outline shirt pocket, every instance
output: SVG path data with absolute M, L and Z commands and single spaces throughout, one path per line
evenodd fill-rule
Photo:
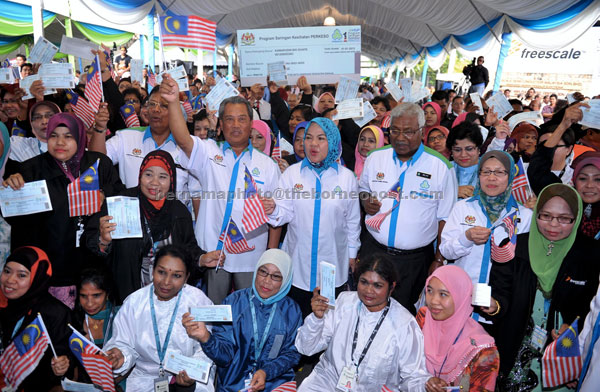
M 262 360 L 271 360 L 276 359 L 285 348 L 284 346 L 286 338 L 286 332 L 282 329 L 278 328 L 270 330 L 269 336 L 266 343 L 264 348 L 261 354 Z

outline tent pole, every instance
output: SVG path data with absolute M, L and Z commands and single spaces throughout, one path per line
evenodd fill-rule
M 43 14 L 42 16 L 43 7 L 42 0 L 33 0 L 31 4 L 32 14 L 33 30 L 33 34 L 34 44 L 39 38 L 44 36 Z
M 72 28 L 72 23 L 70 17 L 66 17 L 65 20 L 65 34 L 66 36 L 71 38 L 73 37 Z M 75 59 L 73 55 L 68 55 L 68 62 L 72 64 L 75 69 Z
M 423 68 L 422 73 L 421 82 L 423 86 L 425 86 L 429 64 L 428 63 L 428 58 L 429 57 L 425 56 Z
M 488 29 L 496 39 L 498 42 L 502 44 L 502 40 L 497 36 L 483 16 L 474 4 L 472 0 L 468 0 L 470 4 L 471 4 L 473 8 L 485 24 L 486 25 Z
M 230 81 L 234 80 L 233 79 L 233 54 L 234 50 L 233 43 L 232 43 L 227 47 L 228 61 L 228 72 L 227 79 Z
M 505 33 L 502 36 L 503 41 L 501 46 L 499 58 L 494 81 L 493 90 L 495 92 L 499 90 L 502 77 L 503 65 L 506 57 L 510 49 L 512 41 L 512 33 L 511 32 Z
M 215 44 L 215 48 L 213 54 L 213 77 L 217 76 L 216 75 L 217 69 L 217 52 L 218 48 Z
M 204 83 L 203 65 L 204 67 L 203 60 L 203 52 L 205 52 L 201 49 L 198 49 L 197 67 L 197 71 L 198 79 L 202 80 Z

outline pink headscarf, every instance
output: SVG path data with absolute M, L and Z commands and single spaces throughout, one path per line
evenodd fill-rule
M 264 121 L 260 120 L 253 120 L 252 123 L 252 129 L 255 129 L 265 138 L 266 142 L 263 151 L 266 155 L 270 156 L 271 144 L 271 131 L 268 125 Z
M 452 128 L 456 127 L 456 126 L 465 121 L 466 121 L 467 115 L 469 113 L 465 112 L 464 112 L 457 116 L 457 117 L 452 124 Z
M 440 107 L 437 103 L 433 102 L 428 102 L 424 104 L 423 104 L 422 108 L 424 111 L 427 106 L 431 106 L 434 110 L 435 111 L 437 116 L 437 120 L 435 124 L 433 126 L 429 127 L 425 127 L 423 131 L 424 131 L 424 135 L 427 135 L 431 129 L 435 127 L 440 125 L 442 116 L 442 112 Z M 426 142 L 427 139 L 423 140 Z
M 483 328 L 480 324 L 471 318 L 473 308 L 471 304 L 472 300 L 472 282 L 467 273 L 458 266 L 448 265 L 436 269 L 426 282 L 426 287 L 432 278 L 436 277 L 446 286 L 454 302 L 455 309 L 454 314 L 444 321 L 435 321 L 427 308 L 423 329 L 427 370 L 432 374 L 450 383 L 460 376 L 471 361 L 481 350 L 494 346 L 494 340 Z
M 361 134 L 366 130 L 372 131 L 375 137 L 376 143 L 376 148 L 383 147 L 384 143 L 384 135 L 382 130 L 378 126 L 370 125 L 365 127 L 360 131 L 359 136 L 359 140 Z M 354 171 L 357 177 L 360 178 L 366 159 L 366 157 L 364 157 L 360 154 L 359 149 L 358 142 L 355 148 L 355 164 Z
M 428 143 L 428 139 L 429 135 L 431 132 L 436 130 L 444 134 L 446 138 L 447 138 L 449 134 L 449 130 L 445 127 L 438 125 L 439 126 L 434 126 L 429 128 L 425 133 L 424 138 L 424 144 L 429 147 Z M 440 153 L 447 158 L 451 157 L 450 156 L 450 152 L 447 147 L 445 147 L 443 152 Z
M 321 112 L 321 110 L 319 108 L 319 103 L 322 98 L 327 95 L 331 96 L 334 100 L 335 102 L 335 97 L 330 93 L 329 92 L 325 92 L 319 96 L 316 102 L 314 103 L 313 107 L 316 112 L 320 114 Z

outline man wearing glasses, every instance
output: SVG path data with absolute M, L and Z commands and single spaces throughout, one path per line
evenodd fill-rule
M 414 314 L 415 310 L 414 306 L 424 285 L 430 267 L 434 268 L 443 264 L 443 259 L 438 249 L 434 251 L 434 241 L 439 237 L 457 196 L 457 185 L 451 164 L 440 154 L 422 144 L 422 129 L 425 123 L 424 114 L 420 106 L 410 103 L 402 103 L 392 110 L 389 135 L 390 145 L 371 152 L 366 161 L 359 183 L 362 204 L 367 214 L 365 218 L 367 228 L 361 250 L 362 255 L 382 250 L 394 258 L 399 276 L 399 282 L 391 295 Z M 384 217 L 382 221 L 374 217 Z

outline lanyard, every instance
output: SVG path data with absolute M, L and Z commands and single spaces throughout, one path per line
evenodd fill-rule
M 254 368 L 260 357 L 262 351 L 266 343 L 273 319 L 276 312 L 277 306 L 277 302 L 274 303 L 269 316 L 260 344 L 258 344 L 258 330 L 256 314 L 255 307 L 253 302 L 254 294 L 249 294 L 249 300 L 252 318 L 253 325 L 254 343 L 255 359 Z
M 441 378 L 442 371 L 448 357 L 449 353 L 447 353 L 438 372 L 436 376 L 435 371 L 434 369 L 434 376 L 440 378 Z M 462 333 L 464 329 L 464 325 L 463 327 L 454 341 L 453 345 L 455 345 L 462 334 Z
M 595 323 L 592 336 L 582 369 L 580 377 L 578 383 L 576 392 L 579 392 L 580 389 L 588 371 L 591 360 L 593 353 L 594 346 L 600 336 L 600 315 L 598 315 Z
M 311 255 L 310 290 L 314 290 L 317 284 L 318 256 L 318 247 L 320 226 L 321 208 L 321 192 L 322 188 L 319 175 L 315 172 L 316 180 L 315 188 L 316 188 L 313 217 L 313 222 L 311 244 Z
M 388 301 L 388 304 L 385 308 L 377 323 L 366 344 L 359 358 L 358 362 L 354 363 L 358 373 L 359 367 L 367 353 L 380 327 L 386 316 L 389 311 L 390 306 Z M 353 362 L 354 362 L 354 353 L 357 345 L 359 324 L 360 322 L 360 314 L 359 316 L 355 328 L 353 341 L 352 346 L 351 358 Z
M 235 188 L 236 186 L 239 169 L 241 159 L 247 150 L 244 150 L 236 160 L 233 168 L 228 190 L 227 197 L 227 202 L 225 212 L 222 223 L 222 226 L 219 234 L 223 233 L 227 228 L 232 212 L 234 197 Z M 219 240 L 216 250 L 221 250 L 223 247 L 223 240 Z M 235 154 L 232 149 L 232 151 L 235 157 Z
M 389 230 L 388 235 L 388 247 L 394 247 L 396 238 L 396 234 L 398 219 L 399 212 L 400 208 L 397 208 L 402 198 L 402 193 L 404 190 L 404 186 L 405 176 L 414 161 L 412 158 L 406 162 L 407 167 L 405 171 L 401 173 L 398 181 L 400 189 L 400 195 L 398 196 L 398 200 L 394 200 L 393 209 L 391 214 Z
M 11 337 L 12 340 L 17 333 L 22 325 L 24 320 L 24 316 L 17 321 L 17 322 L 14 329 L 13 330 Z
M 162 347 L 161 347 L 158 328 L 155 311 L 154 304 L 153 296 L 154 288 L 153 284 L 149 291 L 150 303 L 151 314 L 153 326 L 154 333 L 156 342 L 156 346 L 159 358 L 160 364 L 160 370 L 162 373 L 163 361 L 165 356 L 177 313 L 183 289 L 179 292 L 176 303 L 168 328 L 164 343 Z

